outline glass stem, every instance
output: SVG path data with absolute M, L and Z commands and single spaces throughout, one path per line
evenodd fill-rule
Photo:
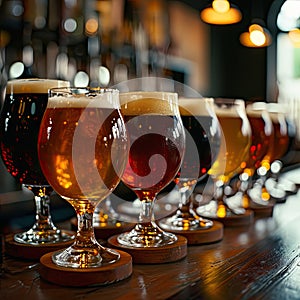
M 153 213 L 154 201 L 148 198 L 145 198 L 141 200 L 141 210 L 139 216 L 139 223 L 148 224 L 152 224 L 150 223 L 154 222 L 154 215 Z
M 182 186 L 179 188 L 180 194 L 180 200 L 178 212 L 187 218 L 191 215 L 194 215 L 193 210 L 193 202 L 191 196 L 195 186 L 195 184 L 191 185 L 186 185 Z
M 36 217 L 35 215 L 36 221 L 34 225 L 33 224 L 33 229 L 39 231 L 43 231 L 52 230 L 56 231 L 57 229 L 54 225 L 51 218 L 50 209 L 50 197 L 47 193 L 45 187 L 40 187 L 35 191 L 33 190 L 35 197 L 34 195 L 36 210 Z
M 83 248 L 88 247 L 90 247 L 92 243 L 93 244 L 97 243 L 94 233 L 93 222 L 93 212 L 87 211 L 85 211 L 85 212 L 77 214 L 78 226 L 78 228 L 75 241 L 76 246 Z

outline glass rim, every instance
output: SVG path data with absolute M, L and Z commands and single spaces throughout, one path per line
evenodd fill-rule
M 58 87 L 50 88 L 48 92 L 49 98 L 53 97 L 66 96 L 78 96 L 83 95 L 81 96 L 101 95 L 108 94 L 115 95 L 119 95 L 119 89 L 100 87 L 78 87 L 70 86 L 68 87 Z
M 70 85 L 69 81 L 65 80 L 58 79 L 44 78 L 18 78 L 16 79 L 12 79 L 7 81 L 6 86 L 6 94 L 11 93 L 17 94 L 24 93 L 28 93 L 47 94 L 50 88 L 60 88 L 69 87 Z
M 163 91 L 150 91 L 136 90 L 138 91 L 120 92 L 120 97 L 130 96 L 132 100 L 136 100 L 141 99 L 147 97 L 153 96 L 153 98 L 158 98 L 158 96 L 159 95 L 163 95 L 162 100 L 166 99 L 166 100 L 170 98 L 168 97 L 176 97 L 177 100 L 178 98 L 178 94 L 177 92 Z M 160 100 L 162 98 L 160 97 L 159 97 Z M 165 96 L 167 97 L 164 97 Z

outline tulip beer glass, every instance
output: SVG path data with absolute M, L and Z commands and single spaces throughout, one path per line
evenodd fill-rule
M 138 247 L 157 247 L 175 243 L 178 240 L 175 234 L 165 232 L 157 226 L 153 212 L 154 202 L 158 193 L 166 186 L 173 181 L 179 170 L 183 158 L 185 146 L 185 134 L 179 110 L 177 94 L 166 92 L 129 92 L 120 94 L 121 105 L 121 109 L 126 125 L 130 145 L 128 161 L 122 179 L 123 182 L 136 193 L 141 202 L 141 211 L 139 216 L 139 220 L 134 229 L 128 232 L 123 233 L 118 236 L 118 243 L 125 246 Z
M 111 249 L 102 247 L 95 239 L 93 224 L 93 214 L 96 206 L 112 192 L 119 182 L 127 160 L 127 151 L 128 145 L 125 127 L 119 108 L 119 92 L 114 89 L 85 88 L 50 89 L 48 104 L 43 118 L 39 135 L 38 151 L 42 169 L 48 181 L 56 192 L 73 206 L 77 214 L 78 222 L 78 229 L 74 243 L 68 248 L 54 253 L 52 259 L 55 264 L 66 267 L 79 268 L 97 267 L 116 262 L 119 258 L 119 253 Z
M 15 234 L 14 239 L 18 242 L 33 245 L 37 245 L 67 241 L 74 238 L 73 234 L 58 229 L 52 222 L 50 211 L 50 194 L 53 190 L 44 176 L 39 163 L 37 149 L 38 134 L 41 121 L 47 105 L 49 88 L 68 86 L 68 82 L 64 81 L 44 79 L 18 79 L 7 82 L 5 100 L 0 119 L 1 154 L 4 163 L 9 173 L 27 188 L 31 190 L 34 194 L 36 206 L 36 221 L 32 228 L 25 232 Z
M 179 189 L 180 197 L 179 209 L 173 215 L 160 221 L 159 224 L 164 230 L 196 230 L 210 228 L 213 224 L 212 220 L 207 220 L 197 215 L 193 204 L 192 195 L 195 185 L 205 177 L 217 155 L 219 147 L 220 133 L 218 120 L 214 112 L 214 102 L 212 98 L 179 98 L 179 104 L 181 117 L 186 131 L 186 149 L 184 159 L 182 163 L 180 171 L 175 179 L 175 181 Z

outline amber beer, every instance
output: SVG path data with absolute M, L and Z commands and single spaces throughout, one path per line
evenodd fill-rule
M 215 110 L 222 130 L 221 139 L 220 150 L 215 162 L 209 172 L 216 180 L 221 180 L 224 182 L 228 182 L 232 176 L 236 174 L 243 169 L 248 158 L 251 141 L 251 128 L 245 112 L 241 115 L 239 115 L 238 110 L 224 108 L 215 106 Z
M 122 180 L 130 188 L 140 197 L 149 190 L 151 197 L 160 191 L 170 183 L 176 175 L 180 167 L 182 158 L 181 156 L 182 150 L 179 150 L 185 145 L 179 145 L 183 139 L 175 134 L 174 127 L 174 120 L 173 109 L 171 109 L 172 103 L 158 98 L 152 97 L 150 92 L 143 98 L 127 102 L 130 93 L 121 93 L 120 96 L 122 107 L 122 111 L 127 129 L 130 143 L 129 157 Z
M 264 103 L 255 103 L 253 104 L 249 104 L 246 109 L 247 115 L 250 123 L 252 134 L 251 141 L 251 145 L 249 149 L 249 158 L 246 165 L 246 170 L 249 176 L 254 175 L 255 170 L 259 168 L 261 165 L 262 160 L 269 150 L 271 145 L 274 141 L 274 136 L 273 125 L 271 119 Z
M 41 166 L 46 178 L 57 193 L 67 200 L 75 207 L 88 203 L 95 203 L 104 198 L 116 187 L 120 180 L 120 174 L 124 169 L 127 158 L 127 147 L 128 143 L 126 137 L 124 123 L 119 110 L 95 97 L 93 100 L 93 104 L 84 96 L 79 95 L 71 97 L 55 97 L 49 98 L 49 103 L 45 112 L 39 135 L 39 157 L 41 162 Z
M 211 110 L 213 110 L 213 99 L 205 98 L 194 99 L 192 98 L 179 98 L 180 114 L 186 131 L 190 134 L 192 141 L 187 140 L 185 155 L 180 172 L 180 176 L 187 179 L 197 179 L 199 180 L 206 175 L 216 157 L 219 150 L 219 130 L 218 125 L 214 120 Z M 193 145 L 189 145 L 189 143 L 193 143 Z
M 289 146 L 289 141 L 290 141 L 288 133 L 288 128 L 283 110 L 279 108 L 281 107 L 274 103 L 268 103 L 268 110 L 270 117 L 272 121 L 274 132 L 274 138 L 271 144 L 267 153 L 263 159 L 263 165 L 268 169 L 270 168 L 270 164 L 276 160 L 282 158 L 287 151 Z
M 33 186 L 48 185 L 47 181 L 44 176 L 41 170 L 38 158 L 37 149 L 37 142 L 39 129 L 42 118 L 47 105 L 49 88 L 56 87 L 69 86 L 68 82 L 64 81 L 45 79 L 21 79 L 9 81 L 6 88 L 6 97 L 1 114 L 0 123 L 0 130 L 1 152 L 4 163 L 9 172 L 22 184 Z

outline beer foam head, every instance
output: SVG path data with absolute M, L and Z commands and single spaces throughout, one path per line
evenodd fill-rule
M 166 115 L 174 114 L 174 110 L 178 112 L 178 97 L 177 93 L 165 92 L 148 92 L 139 91 L 133 92 L 120 93 L 120 100 L 122 112 L 127 115 L 155 114 L 168 114 Z
M 48 101 L 48 108 L 72 108 L 82 108 L 91 107 L 115 109 L 120 109 L 119 96 L 119 91 L 115 89 L 104 89 L 74 88 L 58 88 L 56 89 L 52 89 Z
M 29 78 L 31 79 L 18 79 L 12 80 L 7 82 L 6 91 L 7 94 L 14 93 L 14 94 L 33 93 L 44 94 L 48 93 L 48 90 L 52 88 L 61 87 L 67 87 L 70 85 L 68 81 L 66 81 L 51 79 Z
M 253 102 L 255 103 L 248 104 L 246 107 L 246 111 L 248 116 L 255 117 L 261 117 L 263 113 L 264 114 L 267 114 L 267 106 L 265 102 Z
M 216 98 L 214 101 L 214 109 L 217 116 L 228 117 L 237 117 L 244 116 L 246 115 L 245 108 L 245 104 L 244 100 L 240 99 L 220 98 Z
M 188 116 L 192 115 L 197 116 L 210 116 L 213 109 L 213 98 L 179 98 L 179 104 L 180 114 L 183 116 Z

